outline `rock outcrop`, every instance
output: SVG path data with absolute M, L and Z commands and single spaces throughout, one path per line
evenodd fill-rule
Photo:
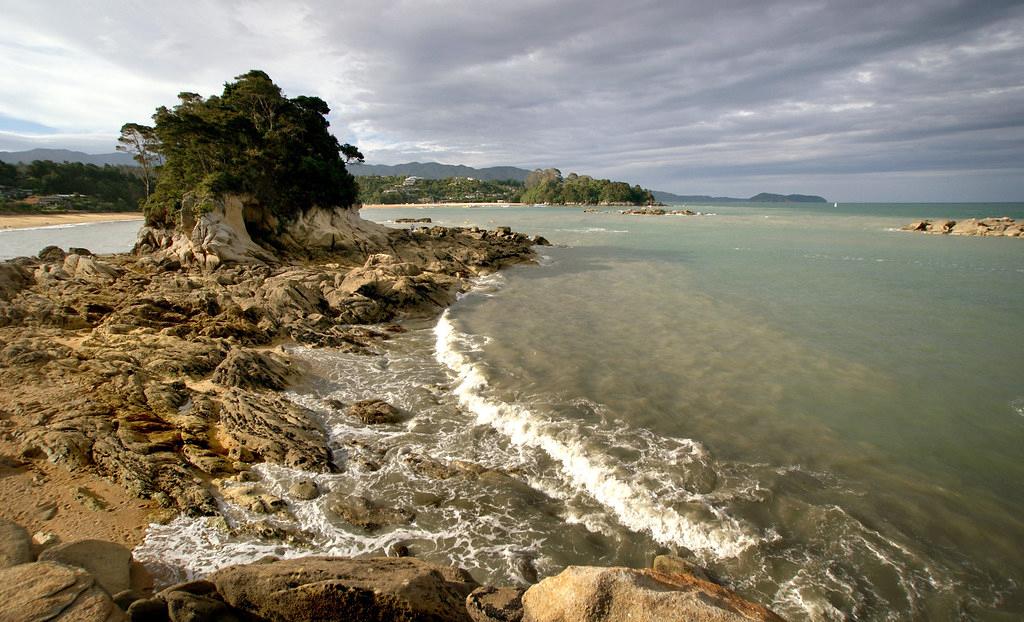
M 479 586 L 465 570 L 432 564 L 413 558 L 387 558 L 355 559 L 320 557 L 307 558 L 231 567 L 217 571 L 209 578 L 227 604 L 249 614 L 271 620 L 308 621 L 334 619 L 357 620 L 403 620 L 429 622 L 469 622 L 464 603 L 468 595 Z
M 316 472 L 336 470 L 316 415 L 277 394 L 299 373 L 287 352 L 271 345 L 289 342 L 361 352 L 371 351 L 395 331 L 380 325 L 403 317 L 435 315 L 468 285 L 468 277 L 532 258 L 532 240 L 505 227 L 492 231 L 435 227 L 413 231 L 390 229 L 360 220 L 355 210 L 310 210 L 288 225 L 274 244 L 248 234 L 247 226 L 264 233 L 275 224 L 241 197 L 226 197 L 195 221 L 191 235 L 143 229 L 136 255 L 95 256 L 49 248 L 41 256 L 0 263 L 0 410 L 8 414 L 24 457 L 43 458 L 71 469 L 88 469 L 117 482 L 133 494 L 193 514 L 215 514 L 218 482 L 264 460 Z M 381 422 L 398 420 L 392 411 L 370 406 L 357 416 Z
M 977 219 L 971 218 L 960 221 L 948 220 L 922 220 L 903 226 L 902 230 L 928 233 L 969 236 L 1010 237 L 1024 238 L 1024 223 L 1019 223 L 1008 217 L 993 217 L 991 218 Z
M 633 622 L 661 622 L 665 620 L 698 620 L 712 622 L 782 622 L 781 618 L 766 608 L 743 599 L 725 588 L 690 575 L 665 574 L 650 570 L 571 566 L 558 575 L 545 579 L 528 589 L 522 597 L 524 622 L 615 622 L 626 620 Z

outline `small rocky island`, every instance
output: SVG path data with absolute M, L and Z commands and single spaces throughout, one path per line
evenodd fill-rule
M 991 218 L 977 219 L 971 218 L 959 221 L 945 219 L 931 220 L 922 220 L 904 226 L 900 230 L 946 235 L 1005 237 L 1024 237 L 1024 223 L 1019 223 L 1008 217 L 989 217 Z
M 346 150 L 327 131 L 327 104 L 313 97 L 285 98 L 265 74 L 253 71 L 226 85 L 223 95 L 206 98 L 183 92 L 179 106 L 157 110 L 155 128 L 136 127 L 166 159 L 158 186 L 146 204 L 147 221 L 131 254 L 95 256 L 86 249 L 48 247 L 35 256 L 0 263 L 0 478 L 27 481 L 48 496 L 66 493 L 44 487 L 82 478 L 113 485 L 154 517 L 217 515 L 220 502 L 239 504 L 257 516 L 289 511 L 289 498 L 308 499 L 324 493 L 312 482 L 298 482 L 284 499 L 263 489 L 252 466 L 265 461 L 311 472 L 335 472 L 327 437 L 313 413 L 281 394 L 303 371 L 281 346 L 289 343 L 362 352 L 404 330 L 399 319 L 437 315 L 477 275 L 535 258 L 532 246 L 548 242 L 500 227 L 495 229 L 428 227 L 395 230 L 359 218 L 353 182 L 338 153 Z M 570 567 L 527 588 L 481 587 L 466 570 L 421 561 L 400 548 L 366 560 L 315 556 L 226 567 L 201 580 L 159 586 L 123 544 L 43 531 L 58 510 L 43 498 L 12 498 L 0 511 L 0 620 L 306 620 L 543 621 L 704 619 L 709 620 L 780 620 L 772 611 L 742 599 L 686 560 L 662 555 L 650 569 Z M 416 519 L 413 511 L 377 506 L 373 499 L 335 492 L 338 517 L 367 532 Z M 390 420 L 395 410 L 382 399 L 336 406 L 366 426 Z M 232 529 L 268 541 L 290 542 L 304 537 L 259 520 Z M 416 465 L 447 477 L 482 466 L 445 464 L 422 455 Z M 111 509 L 86 487 L 75 492 L 99 511 Z

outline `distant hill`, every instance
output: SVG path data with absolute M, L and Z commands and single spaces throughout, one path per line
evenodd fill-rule
M 804 195 L 798 194 L 782 195 L 770 193 L 760 193 L 750 198 L 749 201 L 754 202 L 777 202 L 810 203 L 827 203 L 826 199 L 820 196 L 812 195 Z
M 827 203 L 826 199 L 820 196 L 795 194 L 783 195 L 768 193 L 761 193 L 749 198 L 718 197 L 705 195 L 679 195 L 662 191 L 653 191 L 655 198 L 660 202 L 668 204 L 681 203 L 725 203 L 748 202 L 793 203 Z
M 121 166 L 125 165 L 132 166 L 137 165 L 128 153 L 117 152 L 104 154 L 92 154 L 64 149 L 50 149 L 40 148 L 24 151 L 14 152 L 0 151 L 0 161 L 11 164 L 28 163 L 38 160 L 50 160 L 58 163 L 65 162 L 73 162 L 100 165 L 108 164 Z
M 354 164 L 347 167 L 354 176 L 415 176 L 427 179 L 437 180 L 455 177 L 469 177 L 484 181 L 499 181 L 512 180 L 523 182 L 531 171 L 514 167 L 504 166 L 483 168 L 479 169 L 462 165 L 450 165 L 433 162 L 422 163 L 413 162 L 404 164 L 390 165 Z

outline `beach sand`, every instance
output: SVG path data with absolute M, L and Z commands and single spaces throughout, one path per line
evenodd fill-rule
M 0 229 L 14 229 L 100 222 L 142 220 L 144 215 L 140 212 L 105 212 L 101 213 L 72 213 L 50 214 L 0 214 Z
M 149 523 L 168 518 L 155 502 L 138 499 L 130 495 L 121 487 L 85 470 L 73 472 L 40 458 L 30 460 L 17 457 L 21 447 L 0 427 L 0 516 L 24 526 L 32 534 L 41 532 L 54 534 L 62 543 L 85 539 L 98 539 L 119 543 L 131 549 L 143 541 Z

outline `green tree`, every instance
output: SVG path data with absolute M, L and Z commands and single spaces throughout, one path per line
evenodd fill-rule
M 147 201 L 151 193 L 151 182 L 154 169 L 162 161 L 159 152 L 160 143 L 152 127 L 134 123 L 127 123 L 122 126 L 116 150 L 130 153 L 135 161 L 139 164 L 143 171 L 143 179 L 145 190 L 145 197 Z
M 329 107 L 321 98 L 308 96 L 286 97 L 265 72 L 253 70 L 226 84 L 222 94 L 205 98 L 190 92 L 179 93 L 179 104 L 171 108 L 159 107 L 154 115 L 154 130 L 164 162 L 156 188 L 146 204 L 147 224 L 168 227 L 178 225 L 185 195 L 193 191 L 207 196 L 230 192 L 246 194 L 273 213 L 279 226 L 314 206 L 350 206 L 357 199 L 357 187 L 342 158 L 362 158 L 355 147 L 343 148 L 329 130 Z M 273 236 L 274 231 L 254 232 Z

